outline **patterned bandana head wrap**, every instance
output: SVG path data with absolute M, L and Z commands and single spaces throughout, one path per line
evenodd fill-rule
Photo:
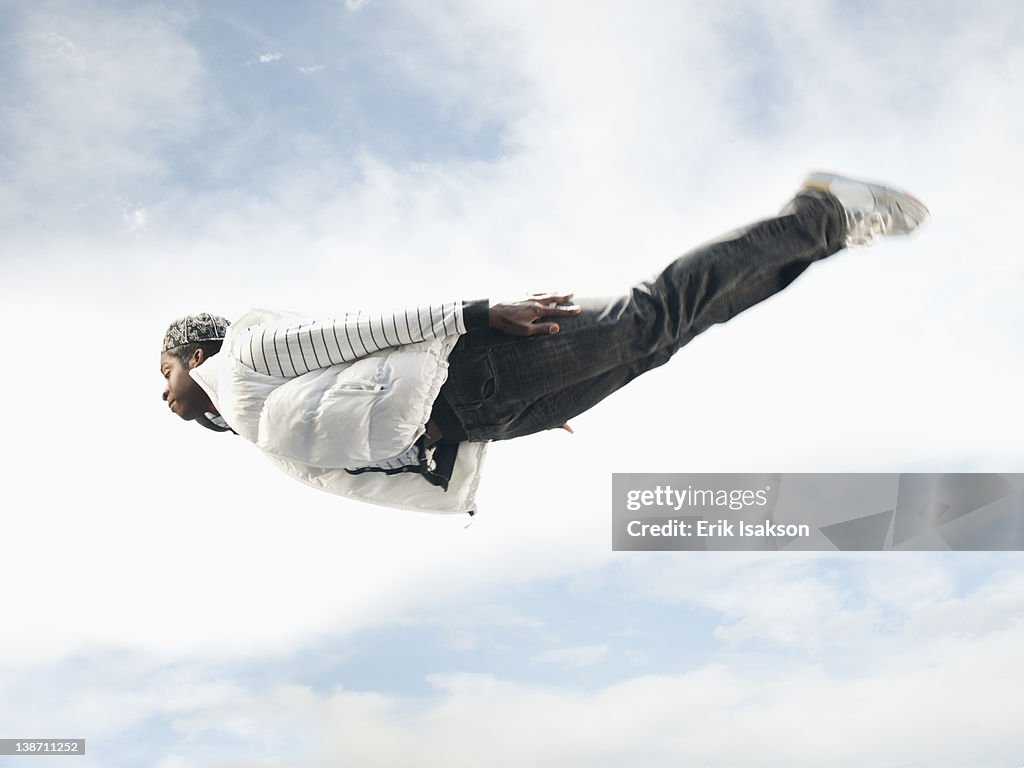
M 230 322 L 223 317 L 206 313 L 200 313 L 180 318 L 171 323 L 164 337 L 162 352 L 185 344 L 208 341 L 223 340 Z

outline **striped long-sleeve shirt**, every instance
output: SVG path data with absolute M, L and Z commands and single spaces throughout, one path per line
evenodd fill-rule
M 305 321 L 281 328 L 255 328 L 247 331 L 240 341 L 239 354 L 241 362 L 255 371 L 268 375 L 291 378 L 331 365 L 355 360 L 386 348 L 465 333 L 474 328 L 487 327 L 489 303 L 486 299 L 410 308 L 390 313 L 348 313 L 341 319 L 329 318 Z

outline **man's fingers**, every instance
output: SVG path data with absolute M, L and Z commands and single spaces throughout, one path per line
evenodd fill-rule
M 578 314 L 581 310 L 581 306 L 562 303 L 563 304 L 549 303 L 536 303 L 533 305 L 538 317 L 549 316 L 568 316 Z
M 541 315 L 542 316 L 566 317 L 578 315 L 582 310 L 582 308 L 576 305 L 571 305 L 569 306 L 564 306 L 552 307 L 544 309 Z
M 527 326 L 527 335 L 552 334 L 559 332 L 560 326 L 556 323 L 538 323 L 534 322 Z
M 553 292 L 539 292 L 530 294 L 529 299 L 536 301 L 546 303 L 566 304 L 573 298 L 574 293 L 565 294 Z

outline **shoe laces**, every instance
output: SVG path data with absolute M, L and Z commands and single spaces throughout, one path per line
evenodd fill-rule
M 892 214 L 886 210 L 875 209 L 847 211 L 847 227 L 846 246 L 860 246 L 867 245 L 890 229 L 892 224 Z

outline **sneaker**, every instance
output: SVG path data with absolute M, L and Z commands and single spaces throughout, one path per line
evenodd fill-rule
M 847 224 L 845 246 L 869 245 L 876 237 L 883 235 L 906 235 L 918 227 L 929 214 L 927 207 L 919 200 L 905 192 L 877 184 L 857 180 L 830 173 L 815 172 L 809 175 L 803 184 L 803 189 L 815 189 L 829 193 L 841 203 L 846 214 Z

